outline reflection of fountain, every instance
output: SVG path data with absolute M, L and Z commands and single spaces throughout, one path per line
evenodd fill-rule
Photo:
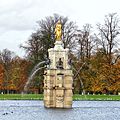
M 40 70 L 44 68 L 47 68 L 45 67 L 40 67 L 40 65 L 44 64 L 48 65 L 46 64 L 49 64 L 50 61 L 48 59 L 47 61 L 43 61 L 38 63 L 32 70 L 25 85 L 24 88 L 23 93 L 27 93 L 29 86 L 31 82 L 31 81 L 36 73 Z

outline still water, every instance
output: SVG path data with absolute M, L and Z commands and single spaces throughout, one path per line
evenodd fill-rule
M 3 100 L 5 101 L 0 101 L 0 120 L 120 120 L 120 101 L 74 101 L 73 104 L 73 108 L 71 109 L 48 109 L 44 108 L 43 101 L 39 101 L 17 100 L 18 101 L 12 100 Z

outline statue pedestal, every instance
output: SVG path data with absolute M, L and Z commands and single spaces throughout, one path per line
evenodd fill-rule
M 48 69 L 46 69 L 46 75 L 44 77 L 44 106 L 48 108 L 54 107 L 57 108 L 71 108 L 72 106 L 72 95 L 73 97 L 72 89 L 73 79 L 73 75 L 70 65 L 68 63 L 68 53 L 69 49 L 64 49 L 63 46 L 62 41 L 56 41 L 55 46 L 55 47 L 48 50 L 49 54 L 49 58 L 51 62 L 51 63 Z M 62 64 L 58 64 L 61 62 L 62 62 Z

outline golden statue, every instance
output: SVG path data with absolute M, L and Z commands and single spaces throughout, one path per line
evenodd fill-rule
M 56 25 L 55 29 L 55 33 L 56 41 L 60 41 L 61 40 L 62 32 L 62 26 L 60 20 L 59 20 Z

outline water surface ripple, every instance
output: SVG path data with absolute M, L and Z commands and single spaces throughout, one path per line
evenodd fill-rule
M 73 108 L 71 109 L 50 109 L 44 108 L 43 101 L 29 100 L 1 100 L 0 103 L 0 120 L 120 120 L 120 101 L 74 101 L 73 104 Z

